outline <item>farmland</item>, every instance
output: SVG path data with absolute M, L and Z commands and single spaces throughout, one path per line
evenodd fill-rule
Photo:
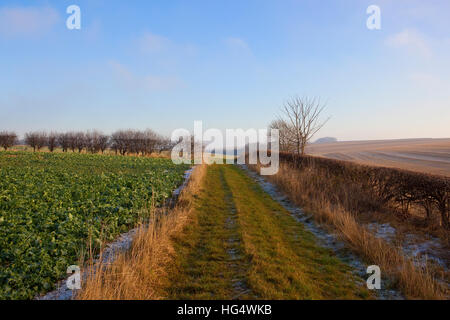
M 340 160 L 352 161 L 364 164 L 379 166 L 391 167 L 441 175 L 450 176 L 450 139 L 404 139 L 402 140 L 387 140 L 365 141 L 346 141 L 334 143 L 312 144 L 307 147 L 307 154 Z
M 175 165 L 168 159 L 161 159 L 142 157 L 126 157 L 107 155 L 92 155 L 69 153 L 0 152 L 0 299 L 30 299 L 36 295 L 50 290 L 58 279 L 64 277 L 67 267 L 78 262 L 87 256 L 89 246 L 97 250 L 105 242 L 113 240 L 117 235 L 130 229 L 141 219 L 145 219 L 149 207 L 163 203 L 183 180 L 183 173 L 187 169 L 187 165 Z

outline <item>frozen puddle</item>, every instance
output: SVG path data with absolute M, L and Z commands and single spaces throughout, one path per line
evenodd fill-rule
M 107 244 L 101 255 L 101 265 L 104 267 L 113 262 L 119 253 L 124 252 L 130 249 L 134 238 L 140 227 L 137 227 L 125 233 L 121 234 L 114 242 Z M 57 289 L 46 294 L 44 296 L 36 297 L 37 300 L 69 300 L 73 299 L 76 293 L 76 290 L 67 289 L 66 283 L 67 279 L 61 281 L 56 285 Z M 186 186 L 194 168 L 193 167 L 186 171 L 185 171 L 183 184 L 172 192 L 172 196 L 165 205 L 172 208 L 176 203 L 182 191 Z M 88 270 L 82 273 L 82 284 L 90 272 Z M 95 263 L 99 261 L 100 257 L 95 261 Z
M 290 202 L 290 200 L 283 194 L 271 183 L 267 181 L 257 173 L 251 170 L 245 165 L 240 165 L 241 168 L 261 186 L 264 191 L 270 195 L 273 199 L 279 203 L 288 211 L 292 214 L 295 219 L 303 224 L 309 232 L 311 232 L 317 238 L 320 245 L 333 251 L 337 257 L 354 269 L 353 273 L 359 277 L 358 285 L 365 285 L 365 280 L 368 276 L 366 272 L 367 266 L 361 259 L 346 249 L 345 244 L 334 235 L 329 233 L 315 223 L 312 217 L 307 215 L 299 208 Z M 383 289 L 376 291 L 378 295 L 379 299 L 399 300 L 404 298 L 397 290 Z M 382 284 L 386 283 L 387 279 L 383 279 Z

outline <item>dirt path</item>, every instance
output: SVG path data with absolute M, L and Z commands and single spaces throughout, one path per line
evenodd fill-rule
M 353 267 L 341 261 L 333 251 L 317 244 L 318 238 L 310 231 L 282 205 L 276 201 L 256 182 L 239 167 L 228 165 L 214 165 L 208 167 L 203 189 L 197 197 L 195 211 L 183 232 L 174 238 L 175 256 L 173 268 L 168 271 L 167 297 L 171 299 L 357 299 L 364 299 L 373 297 Z
M 229 237 L 225 245 L 229 258 L 228 266 L 232 271 L 233 277 L 232 281 L 233 293 L 232 299 L 237 299 L 245 295 L 250 295 L 251 293 L 247 285 L 245 274 L 249 266 L 245 259 L 245 253 L 242 247 L 242 239 L 240 231 L 239 220 L 237 210 L 233 200 L 233 196 L 229 187 L 225 180 L 224 173 L 222 170 L 221 175 L 221 179 L 222 185 L 225 191 L 225 200 L 228 206 L 228 216 L 224 227 L 230 231 Z

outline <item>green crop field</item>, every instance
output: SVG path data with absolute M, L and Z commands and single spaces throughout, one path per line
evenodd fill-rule
M 117 235 L 130 229 L 148 213 L 147 209 L 153 201 L 155 205 L 161 204 L 183 180 L 183 174 L 188 165 L 175 165 L 168 159 L 62 153 L 0 152 L 0 299 L 29 299 L 40 293 L 51 290 L 57 280 L 63 278 L 69 265 L 77 264 L 85 255 L 89 243 L 98 248 L 105 241 L 113 240 Z

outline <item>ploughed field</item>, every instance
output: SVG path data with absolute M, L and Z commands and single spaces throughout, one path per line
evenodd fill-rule
M 446 176 L 450 176 L 450 139 L 405 139 L 403 140 L 352 141 L 318 144 L 313 144 L 307 147 L 307 153 L 312 155 L 341 160 L 353 161 L 364 164 L 388 167 L 392 167 Z
M 175 165 L 168 159 L 63 153 L 0 152 L 0 299 L 28 299 L 52 289 L 57 280 L 64 277 L 68 266 L 78 264 L 81 259 L 86 258 L 90 247 L 97 249 L 105 242 L 112 240 L 121 233 L 127 231 L 148 214 L 150 206 L 162 204 L 182 182 L 187 165 Z

